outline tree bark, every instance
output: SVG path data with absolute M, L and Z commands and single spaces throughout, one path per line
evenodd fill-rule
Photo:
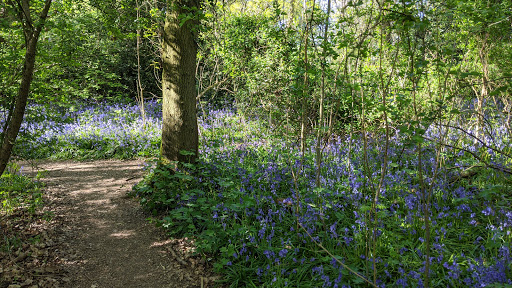
M 144 98 L 144 89 L 142 85 L 141 78 L 141 71 L 140 56 L 141 34 L 141 30 L 138 26 L 136 32 L 137 33 L 136 40 L 136 47 L 137 69 L 137 79 L 136 83 L 137 89 L 137 100 L 139 107 L 143 124 L 143 129 L 146 129 L 146 118 Z M 139 23 L 140 15 L 140 6 L 138 0 L 136 0 L 136 7 L 137 11 L 136 15 L 137 23 Z
M 163 48 L 163 73 L 162 77 L 163 99 L 163 114 L 161 156 L 164 162 L 178 161 L 183 162 L 194 162 L 198 155 L 198 130 L 196 108 L 196 99 L 197 93 L 195 79 L 195 72 L 197 53 L 197 44 L 195 40 L 195 32 L 199 25 L 197 12 L 200 4 L 198 0 L 175 0 L 167 13 L 164 27 Z M 181 151 L 193 152 L 184 156 Z M 183 23 L 183 19 L 192 18 L 187 20 Z
M 489 36 L 489 32 L 487 31 L 482 38 L 482 44 L 481 48 L 479 52 L 479 56 L 482 66 L 483 77 L 482 78 L 482 84 L 480 94 L 477 94 L 477 105 L 476 109 L 477 115 L 477 125 L 476 134 L 477 138 L 482 139 L 484 138 L 484 128 L 483 130 L 484 122 L 484 114 L 485 116 L 484 107 L 484 101 L 488 98 L 489 90 L 489 70 L 487 58 L 487 43 Z
M 23 119 L 33 76 L 37 48 L 37 44 L 41 30 L 47 17 L 52 0 L 46 0 L 42 11 L 39 17 L 39 23 L 34 28 L 30 14 L 29 0 L 17 2 L 19 11 L 18 16 L 19 20 L 23 23 L 25 38 L 26 50 L 20 86 L 16 97 L 14 109 L 8 125 L 6 127 L 0 149 L 0 176 L 4 172 L 10 158 L 12 150 L 21 126 Z M 9 3 L 14 7 L 15 3 Z
M 290 0 L 290 11 L 288 19 L 287 26 L 288 28 L 293 27 L 294 20 L 295 8 L 296 4 L 296 0 Z

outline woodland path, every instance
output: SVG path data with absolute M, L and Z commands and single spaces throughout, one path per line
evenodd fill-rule
M 200 262 L 190 258 L 185 261 L 182 253 L 191 247 L 181 240 L 167 240 L 161 230 L 146 220 L 147 216 L 141 209 L 137 201 L 126 196 L 133 185 L 141 180 L 143 173 L 142 168 L 145 163 L 141 160 L 119 161 L 104 160 L 91 162 L 46 162 L 35 165 L 25 165 L 24 172 L 32 175 L 36 171 L 46 171 L 42 180 L 48 184 L 46 188 L 51 209 L 55 214 L 54 219 L 60 240 L 54 249 L 60 249 L 59 255 L 65 282 L 59 281 L 64 287 L 102 288 L 107 287 L 209 287 L 207 271 Z

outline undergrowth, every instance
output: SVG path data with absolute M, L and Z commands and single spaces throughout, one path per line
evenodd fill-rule
M 377 219 L 371 213 L 374 188 L 378 183 L 383 147 L 381 139 L 369 139 L 367 174 L 360 135 L 332 141 L 326 148 L 321 171 L 321 187 L 315 185 L 314 150 L 307 151 L 304 158 L 300 156 L 299 148 L 281 139 L 272 139 L 258 129 L 259 125 L 252 121 L 235 121 L 239 115 L 222 111 L 200 121 L 204 128 L 200 160 L 194 164 L 181 164 L 177 170 L 159 163 L 134 190 L 142 205 L 154 214 L 156 220 L 173 237 L 193 237 L 197 246 L 197 252 L 212 263 L 216 270 L 224 275 L 221 283 L 235 287 L 366 287 L 366 280 L 372 281 L 374 261 L 378 287 L 422 287 L 426 252 L 424 215 L 421 205 L 421 190 L 416 153 L 405 141 L 395 138 L 389 152 L 389 167 L 376 209 Z M 434 179 L 431 175 L 436 162 L 433 146 L 425 145 L 423 174 L 427 183 L 432 183 L 432 200 L 430 208 L 431 244 L 430 278 L 432 287 L 474 287 L 512 285 L 512 218 L 510 177 L 496 170 L 479 167 L 469 153 L 445 149 L 441 176 Z M 461 177 L 469 165 L 480 169 L 470 177 Z M 375 252 L 369 248 L 374 231 L 376 239 Z
M 160 143 L 161 115 L 161 105 L 155 101 L 148 101 L 145 106 L 147 119 L 141 119 L 138 105 L 108 104 L 92 106 L 80 105 L 69 108 L 50 107 L 42 105 L 30 105 L 27 109 L 24 121 L 13 152 L 15 156 L 25 159 L 72 159 L 77 160 L 100 159 L 130 159 L 142 157 L 154 157 L 158 155 Z
M 46 217 L 50 215 L 38 215 L 39 210 L 43 205 L 43 183 L 37 180 L 41 175 L 37 175 L 36 180 L 21 174 L 21 168 L 18 164 L 10 163 L 5 172 L 0 178 L 0 252 L 5 252 L 9 253 L 19 248 L 24 242 L 21 236 L 17 235 L 16 230 L 22 226 L 13 224 L 32 220 L 40 216 Z
M 17 209 L 25 209 L 32 213 L 39 207 L 42 205 L 42 189 L 43 185 L 42 183 L 21 174 L 21 168 L 18 164 L 10 163 L 6 170 L 7 170 L 0 178 L 0 215 L 8 215 Z
M 194 164 L 179 163 L 179 170 L 157 163 L 134 191 L 144 207 L 154 215 L 154 219 L 174 237 L 186 236 L 195 239 L 197 255 L 202 255 L 223 276 L 221 283 L 234 287 L 365 287 L 375 274 L 378 287 L 422 287 L 426 256 L 425 217 L 421 206 L 425 182 L 432 194 L 430 207 L 430 278 L 432 287 L 472 287 L 512 285 L 512 261 L 510 252 L 512 239 L 511 177 L 499 169 L 510 167 L 510 138 L 504 134 L 496 134 L 484 143 L 478 143 L 450 131 L 448 144 L 437 157 L 438 145 L 426 140 L 422 145 L 423 165 L 419 166 L 416 147 L 400 134 L 391 135 L 387 169 L 377 203 L 372 206 L 384 159 L 384 139 L 375 135 L 354 134 L 332 139 L 323 148 L 323 157 L 320 169 L 320 185 L 316 185 L 315 151 L 311 148 L 302 157 L 298 144 L 269 134 L 262 122 L 226 109 L 211 111 L 199 118 L 201 144 L 199 161 Z M 150 105 L 145 128 L 135 106 L 80 107 L 72 111 L 45 110 L 44 106 L 32 106 L 15 151 L 17 157 L 34 158 L 90 159 L 149 157 L 158 156 L 161 121 L 157 102 Z M 22 207 L 36 207 L 40 198 L 38 184 L 12 173 L 2 177 L 2 213 Z M 441 132 L 433 129 L 424 133 L 428 137 L 439 140 Z M 367 149 L 362 145 L 364 136 L 367 140 Z M 315 142 L 308 142 L 308 147 L 315 147 Z

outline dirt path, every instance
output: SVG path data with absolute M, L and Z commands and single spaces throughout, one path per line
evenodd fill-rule
M 24 171 L 32 173 L 37 170 L 47 170 L 44 178 L 50 198 L 60 236 L 60 244 L 54 249 L 61 249 L 60 260 L 66 275 L 64 285 L 68 287 L 191 287 L 206 287 L 208 276 L 201 264 L 189 259 L 184 263 L 179 250 L 184 248 L 183 242 L 167 240 L 160 230 L 145 220 L 146 216 L 136 201 L 125 196 L 132 186 L 141 179 L 143 162 L 139 160 L 127 161 L 61 162 L 50 162 L 38 164 L 35 168 L 25 167 Z

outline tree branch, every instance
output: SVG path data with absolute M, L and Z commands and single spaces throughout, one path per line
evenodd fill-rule
M 220 81 L 215 82 L 217 83 L 212 84 L 205 89 L 200 93 L 198 95 L 196 98 L 196 100 L 200 100 L 206 93 L 215 88 L 216 89 L 221 85 L 226 82 L 229 78 L 227 77 Z
M 496 170 L 501 171 L 510 175 L 512 175 L 512 169 L 506 167 L 502 167 L 489 163 L 484 160 L 477 154 L 465 148 L 459 147 L 454 146 L 446 143 L 441 142 L 425 136 L 423 136 L 424 139 L 441 145 L 447 147 L 460 150 L 468 153 L 474 157 L 475 159 L 479 161 L 487 167 Z

